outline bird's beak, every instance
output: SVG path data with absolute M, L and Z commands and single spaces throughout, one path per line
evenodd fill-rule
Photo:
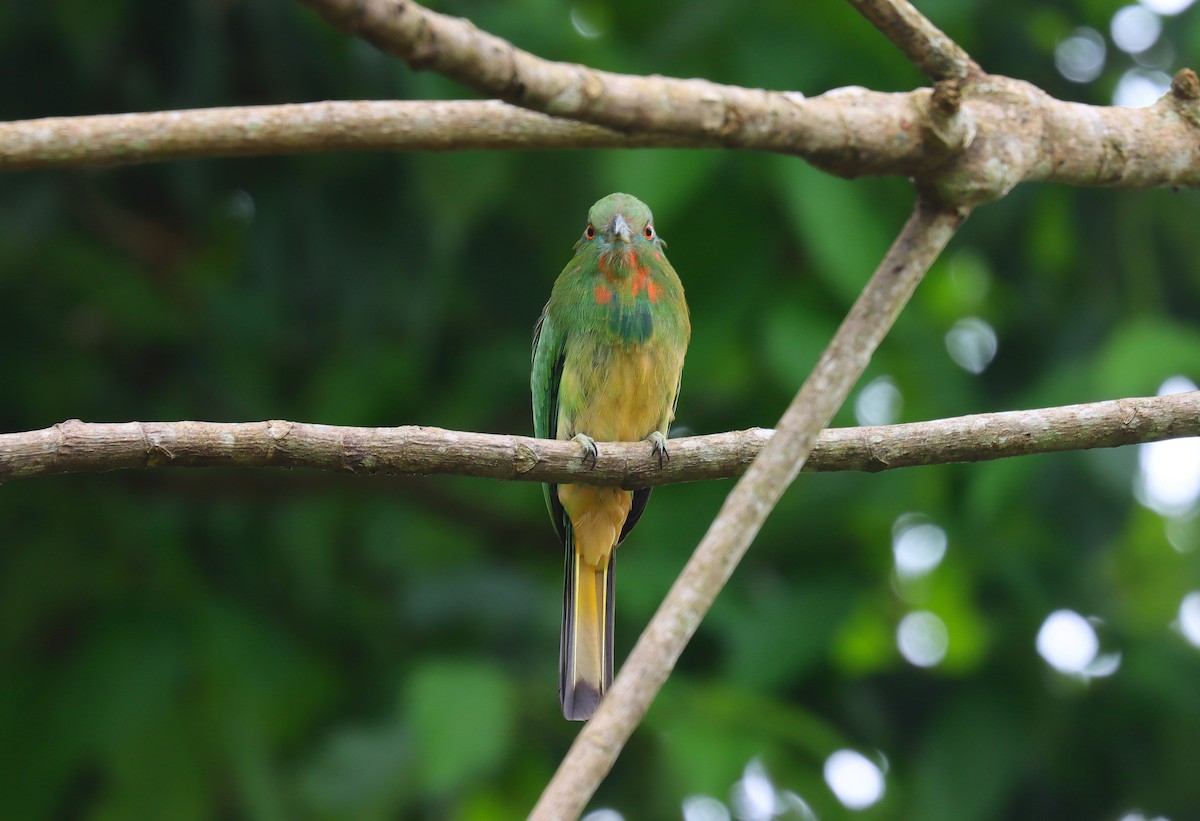
M 633 240 L 633 233 L 630 227 L 622 215 L 618 213 L 614 218 L 608 233 L 611 241 L 619 241 L 626 244 L 631 244 Z

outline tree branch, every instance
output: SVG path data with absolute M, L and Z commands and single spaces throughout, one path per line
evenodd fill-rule
M 847 0 L 850 4 L 887 37 L 919 68 L 934 81 L 949 79 L 964 79 L 970 74 L 982 74 L 982 70 L 961 47 L 939 29 L 906 0 Z
M 701 129 L 662 131 L 614 129 L 555 117 L 496 101 L 353 101 L 185 110 L 164 112 L 44 118 L 0 123 L 0 171 L 123 165 L 192 158 L 252 156 L 343 151 L 416 151 L 623 148 L 724 148 L 729 143 L 722 134 Z M 884 93 L 855 88 L 837 90 L 810 99 L 793 94 L 788 106 L 795 109 L 795 121 L 743 136 L 738 148 L 795 154 L 833 173 L 848 176 L 895 174 L 912 177 L 928 170 L 943 154 L 928 149 L 924 130 L 911 127 L 922 120 L 930 92 Z M 645 78 L 652 89 L 659 78 Z
M 496 101 L 351 101 L 203 109 L 145 113 L 48 118 L 0 123 L 0 171 L 116 165 L 194 158 L 328 152 L 396 150 L 419 151 L 636 147 L 700 147 L 716 145 L 697 136 L 620 132 L 575 121 L 559 119 Z
M 966 217 L 966 212 L 938 207 L 922 199 L 852 308 L 780 421 L 779 428 L 730 493 L 714 521 L 644 631 L 594 716 L 579 734 L 530 816 L 542 821 L 579 817 L 670 673 L 680 654 L 780 497 L 803 466 L 820 432 L 839 408 L 926 271 Z
M 338 27 L 406 60 L 415 69 L 432 69 L 481 92 L 536 111 L 620 130 L 701 136 L 728 148 L 767 150 L 800 155 L 822 169 L 845 176 L 890 173 L 919 177 L 927 197 L 946 204 L 974 205 L 1001 197 L 1023 180 L 1132 187 L 1200 185 L 1200 104 L 1190 70 L 1182 70 L 1170 93 L 1151 108 L 1121 109 L 1062 102 L 1023 81 L 979 73 L 961 50 L 910 7 L 855 0 L 867 17 L 876 17 L 920 59 L 956 85 L 942 99 L 952 99 L 955 123 L 949 143 L 941 136 L 944 117 L 931 113 L 929 89 L 891 96 L 850 88 L 808 99 L 797 94 L 716 84 L 704 80 L 618 74 L 536 57 L 462 19 L 435 13 L 410 0 L 300 0 Z M 969 65 L 962 83 L 956 66 L 964 58 Z M 882 117 L 872 109 L 875 104 L 886 106 Z
M 175 422 L 88 423 L 72 420 L 41 430 L 0 435 L 0 482 L 45 475 L 170 467 L 304 468 L 365 474 L 461 475 L 495 479 L 567 483 L 585 478 L 589 483 L 619 485 L 631 488 L 734 477 L 742 474 L 775 432 L 759 428 L 669 440 L 671 457 L 661 468 L 645 443 L 599 443 L 601 457 L 595 469 L 583 465 L 575 443 L 518 436 L 451 431 L 430 427 L 361 428 L 276 421 L 248 423 Z M 1034 454 L 1121 446 L 1200 434 L 1200 392 L 1154 397 L 1134 398 L 1042 409 L 982 414 L 890 426 L 825 429 L 821 432 L 803 469 L 809 472 L 852 471 L 876 472 L 916 466 L 983 461 Z
M 801 120 L 796 104 L 803 96 L 723 85 L 701 80 L 627 75 L 595 70 L 581 65 L 549 61 L 522 50 L 496 36 L 478 29 L 468 20 L 436 13 L 408 0 L 301 0 L 339 29 L 362 37 L 382 50 L 404 59 L 415 69 L 430 69 L 490 96 L 545 113 L 618 129 L 670 133 L 705 134 L 720 138 L 725 146 L 759 145 L 771 135 L 782 141 L 790 140 Z
M 657 77 L 636 78 L 649 100 L 667 101 L 663 117 L 678 118 L 671 129 L 622 131 L 543 115 L 493 101 L 337 102 L 45 119 L 0 123 L 0 171 L 126 164 L 209 156 L 246 156 L 352 150 L 441 150 L 630 147 L 733 147 L 798 155 L 827 172 L 843 176 L 896 175 L 921 178 L 924 190 L 943 202 L 979 203 L 1002 196 L 1021 181 L 1132 187 L 1200 186 L 1200 93 L 1194 72 L 1184 68 L 1176 77 L 1170 93 L 1152 107 L 1137 109 L 1098 107 L 1055 100 L 1028 83 L 996 76 L 902 94 L 847 88 L 812 97 L 736 89 L 737 97 L 777 101 L 771 105 L 737 109 L 737 117 L 760 123 L 733 136 L 698 125 L 673 107 L 674 83 L 701 84 L 731 107 L 736 100 L 719 96 L 727 86 Z
M 0 171 L 126 164 L 185 158 L 369 150 L 441 150 L 630 147 L 729 147 L 798 155 L 825 171 L 843 176 L 890 175 L 917 177 L 928 195 L 942 202 L 975 204 L 1002 196 L 1022 181 L 1134 187 L 1200 186 L 1200 85 L 1191 69 L 1180 70 L 1169 94 L 1153 106 L 1136 110 L 1059 102 L 1027 82 L 989 75 L 899 95 L 849 87 L 813 97 L 662 77 L 632 77 L 539 59 L 469 24 L 396 0 L 335 0 L 305 0 L 330 16 L 358 9 L 354 21 L 379 43 L 410 35 L 375 18 L 420 20 L 408 28 L 427 32 L 416 44 L 395 43 L 389 50 L 413 56 L 416 66 L 483 62 L 485 80 L 471 85 L 497 94 L 507 87 L 497 81 L 501 68 L 531 65 L 531 73 L 510 76 L 522 89 L 517 102 L 569 120 L 490 101 L 332 102 L 45 119 L 0 123 Z M 488 45 L 489 51 L 475 62 L 460 53 L 466 45 Z M 435 58 L 432 48 L 449 49 L 450 56 Z M 393 6 L 405 8 L 405 14 L 385 15 Z

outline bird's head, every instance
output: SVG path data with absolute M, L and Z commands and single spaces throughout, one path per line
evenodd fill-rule
M 614 193 L 603 198 L 594 204 L 589 212 L 589 220 L 582 236 L 576 246 L 577 252 L 591 246 L 601 258 L 619 271 L 631 267 L 638 254 L 652 248 L 656 250 L 665 246 L 655 232 L 652 213 L 646 205 L 633 196 L 621 193 Z

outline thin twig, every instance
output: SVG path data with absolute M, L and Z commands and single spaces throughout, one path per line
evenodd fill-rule
M 530 815 L 534 820 L 573 819 L 580 815 L 671 672 L 678 657 L 785 489 L 800 471 L 820 432 L 843 402 L 918 283 L 967 214 L 937 207 L 920 198 L 912 215 L 780 421 L 776 434 L 740 479 L 635 646 L 596 714 L 580 733 Z
M 302 468 L 363 474 L 452 475 L 560 483 L 586 478 L 589 483 L 640 487 L 733 477 L 742 474 L 775 432 L 758 428 L 670 440 L 670 459 L 662 465 L 644 443 L 599 443 L 601 457 L 595 467 L 583 464 L 576 444 L 509 435 L 462 432 L 430 427 L 358 428 L 277 421 L 244 423 L 176 422 L 84 423 L 73 419 L 43 430 L 0 435 L 0 481 L 59 474 L 168 467 Z M 824 429 L 803 468 L 808 472 L 853 471 L 874 472 L 916 466 L 982 461 L 1044 453 L 1110 447 L 1200 435 L 1200 391 L 1159 397 L 1131 398 L 1042 409 L 981 414 L 898 425 Z
M 980 68 L 961 47 L 939 29 L 906 0 L 848 0 L 848 2 L 888 38 L 924 73 L 932 80 L 965 79 L 968 75 L 982 73 Z

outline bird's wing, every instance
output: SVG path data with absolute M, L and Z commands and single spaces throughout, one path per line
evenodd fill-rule
M 556 440 L 559 404 L 559 390 L 565 357 L 565 335 L 559 331 L 544 309 L 535 326 L 533 338 L 531 384 L 535 437 Z M 558 497 L 556 484 L 543 484 L 543 490 L 547 506 L 556 532 L 564 544 L 569 523 Z

